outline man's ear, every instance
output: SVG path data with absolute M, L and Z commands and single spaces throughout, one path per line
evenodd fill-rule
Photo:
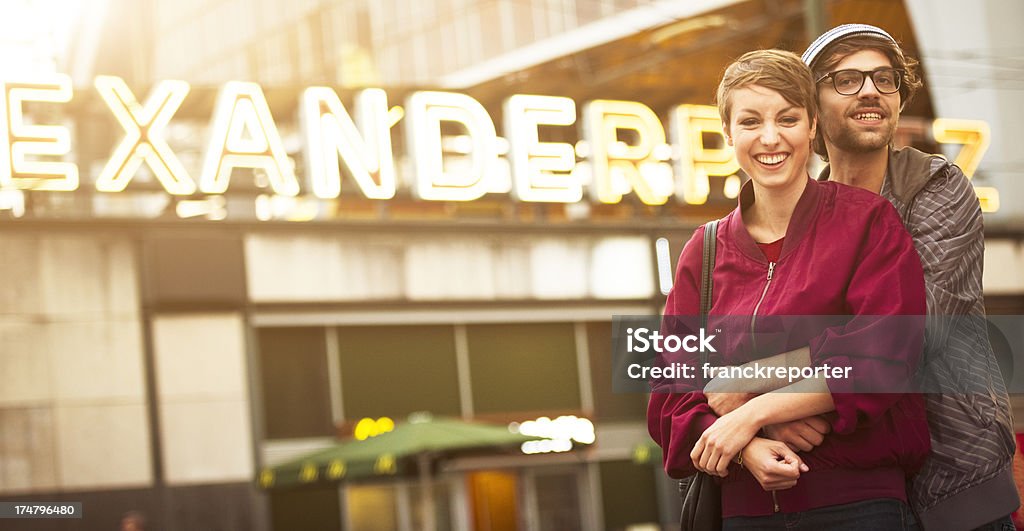
M 733 141 L 730 132 L 729 125 L 723 121 L 722 123 L 723 131 L 723 135 L 725 139 L 728 146 L 733 146 Z
M 813 142 L 816 136 L 816 132 L 817 120 L 816 118 L 812 120 L 810 130 L 810 138 Z

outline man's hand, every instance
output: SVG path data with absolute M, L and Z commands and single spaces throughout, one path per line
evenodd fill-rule
M 820 415 L 803 419 L 767 426 L 763 430 L 766 436 L 770 439 L 784 443 L 794 451 L 809 451 L 818 446 L 824 441 L 824 437 L 831 431 L 831 425 Z
M 790 448 L 781 442 L 755 437 L 744 449 L 742 454 L 744 467 L 753 475 L 765 491 L 784 490 L 796 485 L 801 473 L 806 472 L 810 469 L 802 461 Z
M 700 437 L 691 453 L 691 459 L 697 469 L 714 476 L 725 477 L 728 473 L 729 464 L 750 441 L 757 433 L 760 427 L 748 414 L 750 408 L 744 408 L 732 412 L 717 419 Z
M 721 417 L 737 409 L 756 395 L 752 393 L 713 392 L 712 392 L 704 392 L 709 405 L 716 414 Z

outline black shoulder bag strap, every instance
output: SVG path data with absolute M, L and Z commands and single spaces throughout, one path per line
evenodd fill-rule
M 713 272 L 715 267 L 718 219 L 706 223 L 703 240 L 703 254 L 700 299 L 700 306 L 701 328 L 706 329 L 709 314 L 712 303 L 713 287 Z M 708 353 L 701 348 L 700 357 L 701 368 L 708 362 Z
M 680 518 L 680 530 L 685 531 L 717 531 L 722 528 L 721 509 L 721 489 L 712 477 L 699 471 L 697 474 L 678 481 L 682 499 L 682 506 Z M 712 276 L 715 264 L 718 220 L 712 220 L 705 225 L 700 293 L 700 307 L 701 327 L 706 329 L 712 300 L 713 288 Z M 701 368 L 708 361 L 708 354 L 702 351 L 700 355 Z

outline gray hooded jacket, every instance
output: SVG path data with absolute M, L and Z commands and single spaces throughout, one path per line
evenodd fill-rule
M 913 480 L 909 497 L 925 531 L 966 531 L 1011 514 L 1020 504 L 1012 474 L 1012 462 L 1015 448 L 1009 398 L 987 335 L 982 287 L 984 248 L 983 223 L 979 202 L 972 186 L 959 168 L 939 155 L 929 155 L 912 148 L 890 150 L 888 168 L 881 194 L 897 208 L 920 256 L 925 274 L 929 319 L 923 368 L 926 404 L 933 453 Z M 828 179 L 828 167 L 818 179 Z

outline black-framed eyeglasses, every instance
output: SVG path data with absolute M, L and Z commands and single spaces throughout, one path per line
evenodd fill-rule
M 901 69 L 891 68 L 881 68 L 869 71 L 851 69 L 837 70 L 826 74 L 817 80 L 817 84 L 831 78 L 835 90 L 842 95 L 855 95 L 863 88 L 865 77 L 870 76 L 875 87 L 881 94 L 891 94 L 897 92 L 900 88 L 905 71 Z

